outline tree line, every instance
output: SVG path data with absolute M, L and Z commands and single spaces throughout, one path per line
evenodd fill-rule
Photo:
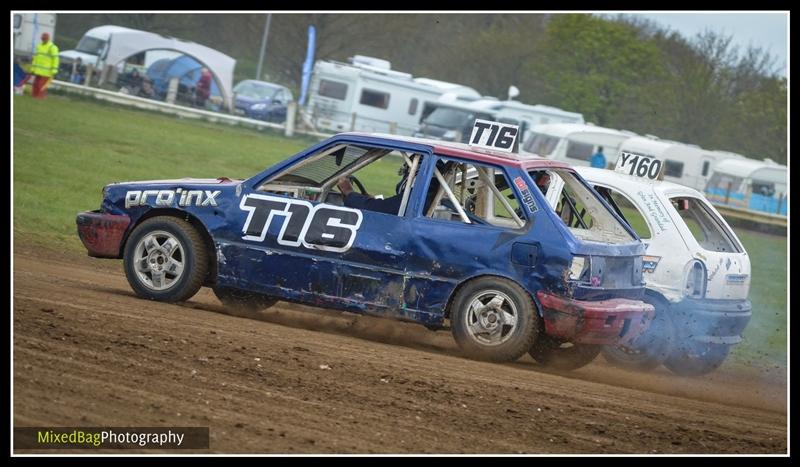
M 787 160 L 787 79 L 778 75 L 777 58 L 759 47 L 737 48 L 729 35 L 708 32 L 689 38 L 634 15 L 544 14 L 272 14 L 262 78 L 299 89 L 309 25 L 315 25 L 317 37 L 315 59 L 344 61 L 357 53 L 391 60 L 392 68 L 421 76 L 469 85 L 484 94 L 504 99 L 510 84 L 521 90 L 518 100 L 531 104 L 542 104 L 582 113 L 587 122 L 741 154 L 758 159 L 767 157 L 784 164 Z M 215 48 L 237 59 L 236 79 L 254 78 L 266 18 L 266 14 L 58 14 L 56 34 L 74 42 L 89 28 L 105 24 L 126 26 L 187 39 Z

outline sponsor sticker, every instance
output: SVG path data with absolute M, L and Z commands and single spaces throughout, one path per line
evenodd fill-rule
M 537 212 L 538 208 L 532 195 L 527 185 L 523 179 L 519 176 L 514 178 L 514 182 L 520 192 L 522 201 L 529 209 L 533 213 Z
M 747 274 L 729 274 L 727 275 L 726 276 L 726 283 L 734 285 L 739 284 L 743 284 L 745 283 L 748 276 Z
M 126 192 L 125 203 L 125 208 L 154 204 L 157 206 L 173 206 L 175 205 L 183 207 L 189 206 L 208 207 L 217 207 L 216 197 L 222 192 L 219 190 L 187 190 L 180 188 L 173 190 L 134 190 Z

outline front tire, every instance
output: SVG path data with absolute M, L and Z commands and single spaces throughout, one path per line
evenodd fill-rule
M 602 350 L 602 345 L 597 345 L 574 343 L 563 343 L 549 336 L 541 336 L 528 351 L 532 358 L 545 367 L 565 371 L 574 370 L 587 365 L 593 361 Z
M 166 216 L 158 216 L 144 221 L 134 229 L 126 243 L 123 262 L 127 280 L 137 295 L 147 299 L 168 302 L 178 302 L 187 300 L 195 295 L 205 281 L 208 270 L 208 253 L 204 242 L 198 231 L 188 222 L 178 218 Z
M 468 357 L 497 362 L 514 361 L 523 355 L 530 347 L 536 338 L 538 329 L 538 315 L 530 295 L 516 283 L 500 277 L 481 277 L 465 284 L 457 293 L 451 305 L 450 314 L 453 336 L 463 353 Z

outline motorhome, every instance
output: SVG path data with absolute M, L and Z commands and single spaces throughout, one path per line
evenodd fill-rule
M 520 138 L 524 139 L 528 130 L 539 125 L 551 123 L 583 123 L 584 119 L 580 113 L 569 112 L 558 108 L 541 105 L 530 105 L 509 99 L 504 101 L 491 97 L 485 97 L 478 99 L 448 95 L 444 95 L 436 102 L 430 104 L 425 110 L 423 120 L 415 136 L 449 141 L 466 142 L 470 135 L 476 119 L 494 121 L 516 125 L 520 127 Z
M 56 14 L 48 13 L 15 13 L 13 16 L 13 31 L 14 53 L 15 57 L 24 57 L 28 59 L 32 58 L 36 47 L 40 42 L 41 34 L 47 32 L 55 43 Z
M 385 60 L 357 55 L 351 58 L 351 64 L 333 61 L 317 61 L 314 67 L 309 92 L 309 100 L 305 110 L 316 130 L 337 132 L 346 131 L 357 131 L 390 133 L 402 135 L 412 135 L 418 127 L 426 103 L 434 101 L 445 94 L 478 98 L 481 94 L 467 86 L 426 78 L 415 78 L 410 74 L 391 69 L 391 63 Z
M 716 165 L 726 159 L 745 159 L 741 155 L 726 152 L 706 150 L 696 145 L 692 145 L 670 140 L 663 140 L 651 135 L 627 138 L 619 147 L 619 151 L 611 160 L 616 160 L 616 156 L 622 152 L 637 154 L 661 160 L 663 164 L 663 179 L 693 188 L 699 191 L 703 191 Z
M 90 29 L 83 35 L 75 49 L 71 50 L 61 51 L 60 58 L 64 64 L 70 64 L 80 58 L 83 65 L 92 65 L 97 69 L 105 63 L 112 36 L 122 33 L 132 33 L 153 34 L 144 31 L 113 25 L 105 25 Z M 149 50 L 142 55 L 139 65 L 143 70 L 157 61 L 163 59 L 174 59 L 182 54 L 171 50 Z M 128 61 L 132 61 L 135 57 L 130 57 Z
M 521 147 L 521 153 L 541 156 L 547 158 L 564 161 L 574 166 L 589 166 L 591 158 L 601 147 L 608 163 L 613 165 L 623 141 L 639 135 L 630 131 L 618 130 L 580 123 L 556 123 L 537 126 L 534 130 L 530 131 Z
M 787 216 L 788 210 L 787 202 L 788 192 L 788 171 L 787 166 L 778 164 L 768 159 L 763 160 L 745 159 L 728 159 L 720 162 L 716 165 L 705 189 L 706 197 L 715 204 L 764 212 L 783 216 Z

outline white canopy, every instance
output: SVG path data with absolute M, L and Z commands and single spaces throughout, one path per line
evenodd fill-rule
M 111 31 L 108 47 L 104 60 L 106 64 L 115 65 L 137 54 L 151 50 L 172 50 L 192 57 L 209 69 L 218 85 L 227 109 L 232 107 L 233 72 L 237 60 L 218 51 L 199 44 L 153 33 L 123 28 L 115 29 Z

